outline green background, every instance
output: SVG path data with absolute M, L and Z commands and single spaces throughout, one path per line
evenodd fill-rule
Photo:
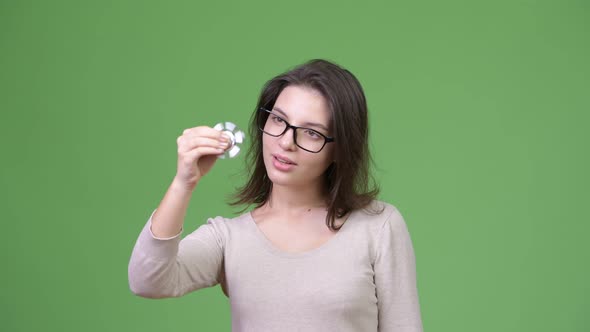
M 176 299 L 148 300 L 132 295 L 127 284 L 127 264 L 139 230 L 161 200 L 176 171 L 176 139 L 185 128 L 231 120 L 245 128 L 265 80 L 311 58 L 328 58 L 351 70 L 364 85 L 370 109 L 371 143 L 377 166 L 375 174 L 382 188 L 381 199 L 396 205 L 407 221 L 415 246 L 423 321 L 426 331 L 590 331 L 590 262 L 588 201 L 590 74 L 590 6 L 588 1 L 550 1 L 388 1 L 378 2 L 326 1 L 201 2 L 197 1 L 0 1 L 0 94 L 2 262 L 1 328 L 10 331 L 230 331 L 229 303 L 217 285 Z M 185 235 L 214 215 L 232 216 L 236 213 L 224 200 L 243 179 L 238 173 L 244 166 L 243 155 L 234 160 L 221 160 L 195 191 L 185 224 Z

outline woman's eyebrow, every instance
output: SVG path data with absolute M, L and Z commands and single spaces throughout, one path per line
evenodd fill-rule
M 318 123 L 310 122 L 306 122 L 301 125 L 306 127 L 309 126 L 314 126 L 322 129 L 326 131 L 327 133 L 328 129 L 328 128 L 322 124 Z M 281 109 L 277 107 L 273 107 L 273 110 L 278 112 L 279 113 L 284 117 L 288 119 L 288 117 L 286 113 Z

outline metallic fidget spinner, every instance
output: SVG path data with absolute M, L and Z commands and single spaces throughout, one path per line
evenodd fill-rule
M 213 128 L 219 130 L 229 138 L 230 142 L 228 147 L 223 154 L 219 155 L 218 159 L 219 158 L 223 159 L 228 158 L 232 158 L 236 157 L 239 153 L 241 144 L 244 142 L 245 136 L 244 132 L 239 129 L 234 123 L 230 122 L 217 123 Z

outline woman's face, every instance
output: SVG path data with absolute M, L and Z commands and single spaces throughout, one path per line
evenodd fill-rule
M 274 137 L 263 133 L 263 157 L 267 173 L 274 186 L 306 187 L 315 186 L 320 189 L 323 182 L 322 175 L 333 160 L 333 143 L 327 143 L 319 153 L 312 153 L 302 149 L 294 143 L 293 129 L 288 129 L 282 136 Z M 310 128 L 327 136 L 331 136 L 331 117 L 327 101 L 318 91 L 310 88 L 298 86 L 288 86 L 282 90 L 275 103 L 272 113 L 279 116 L 292 125 Z M 267 121 L 267 126 L 271 120 L 272 114 Z M 302 143 L 302 138 L 297 142 Z

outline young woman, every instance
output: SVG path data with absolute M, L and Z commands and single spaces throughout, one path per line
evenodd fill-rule
M 191 194 L 228 146 L 228 139 L 215 129 L 204 127 L 187 128 L 178 139 L 178 163 L 176 176 L 159 206 L 152 214 L 139 235 L 129 263 L 129 284 L 133 293 L 148 298 L 178 297 L 196 290 L 220 284 L 231 305 L 233 331 L 422 331 L 415 272 L 414 250 L 403 217 L 393 205 L 376 200 L 378 190 L 370 184 L 369 163 L 367 105 L 360 83 L 348 70 L 326 60 L 312 60 L 270 80 L 264 87 L 253 115 L 250 128 L 252 146 L 247 155 L 251 165 L 249 181 L 236 193 L 234 204 L 254 205 L 254 209 L 235 218 L 214 217 L 181 240 L 184 219 Z

